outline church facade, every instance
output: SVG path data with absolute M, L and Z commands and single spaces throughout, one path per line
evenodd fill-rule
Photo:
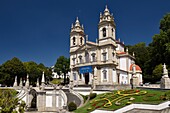
M 130 84 L 131 79 L 133 78 L 133 80 L 134 84 L 138 85 L 142 83 L 142 72 L 141 68 L 137 65 L 136 65 L 134 61 L 135 59 L 134 55 L 129 55 L 127 47 L 125 52 L 125 47 L 124 43 L 120 42 L 120 40 L 116 40 L 116 26 L 114 20 L 113 15 L 110 14 L 109 10 L 106 5 L 106 7 L 103 14 L 101 12 L 100 16 L 100 20 L 98 26 L 98 39 L 94 42 L 89 41 L 87 36 L 85 35 L 84 28 L 80 23 L 77 17 L 75 24 L 72 24 L 70 35 L 70 70 L 71 68 L 70 76 L 70 80 L 73 81 L 74 85 L 77 85 L 92 84 L 93 80 L 95 80 L 96 85 L 103 85 L 108 84 L 112 85 L 119 84 Z

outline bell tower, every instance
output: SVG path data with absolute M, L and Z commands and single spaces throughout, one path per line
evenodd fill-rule
M 73 49 L 73 51 L 79 47 L 80 46 L 84 44 L 85 43 L 85 39 L 84 28 L 82 24 L 81 26 L 78 18 L 78 16 L 74 25 L 73 23 L 71 27 L 70 38 L 70 53 Z
M 106 5 L 103 15 L 101 12 L 100 15 L 100 20 L 98 26 L 99 39 L 99 43 L 103 41 L 104 40 L 106 40 L 110 38 L 110 39 L 114 40 L 116 39 L 115 36 L 115 32 L 116 26 L 114 20 L 112 13 L 111 15 L 109 10 Z

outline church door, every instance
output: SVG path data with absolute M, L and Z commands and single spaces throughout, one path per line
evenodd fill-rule
M 89 73 L 85 73 L 85 84 L 88 85 L 89 79 Z

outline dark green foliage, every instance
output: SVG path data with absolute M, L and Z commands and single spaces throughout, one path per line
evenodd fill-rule
M 168 92 L 165 92 L 164 97 L 165 95 L 166 99 L 170 100 L 170 91 L 166 91 Z
M 68 105 L 68 109 L 69 111 L 73 111 L 77 109 L 77 105 L 73 102 L 70 102 Z
M 138 65 L 141 67 L 144 80 L 144 84 L 146 82 L 156 83 L 154 82 L 160 81 L 160 77 L 162 76 L 162 72 L 159 70 L 161 70 L 160 65 L 164 63 L 166 63 L 169 71 L 170 69 L 170 59 L 169 61 L 170 55 L 170 13 L 168 14 L 166 14 L 160 22 L 160 33 L 153 36 L 153 40 L 152 41 L 149 45 L 150 46 L 146 46 L 145 43 L 142 42 L 134 45 L 133 46 L 129 45 L 127 47 L 129 48 L 129 52 L 132 54 L 133 51 L 135 53 L 136 63 Z
M 37 81 L 37 79 L 38 77 L 40 81 L 41 80 L 42 72 L 44 71 L 45 73 L 46 81 L 50 81 L 52 79 L 51 75 L 52 77 L 52 72 L 50 68 L 46 67 L 41 63 L 40 64 L 36 64 L 36 63 L 32 61 L 28 62 L 24 62 L 24 63 L 19 60 L 19 59 L 15 57 L 12 59 L 7 61 L 0 66 L 0 84 L 6 85 L 9 86 L 13 86 L 14 80 L 16 75 L 17 77 L 17 82 L 19 85 L 20 79 L 21 77 L 24 82 L 26 79 L 26 75 L 29 74 L 30 80 L 29 78 L 30 82 L 31 85 L 35 85 Z
M 64 75 L 64 84 L 68 83 L 69 80 L 66 81 L 66 74 L 70 69 L 70 60 L 67 58 L 63 56 L 61 56 L 57 59 L 54 69 L 55 67 L 55 72 L 57 72 L 59 76 L 60 75 L 63 73 Z
M 18 84 L 21 77 L 24 78 L 26 75 L 26 70 L 23 64 L 18 58 L 14 57 L 13 59 L 9 60 L 2 64 L 2 66 L 0 68 L 0 84 L 4 84 L 10 86 L 12 86 L 14 81 L 15 76 L 19 77 L 18 78 Z
M 19 100 L 16 98 L 15 97 L 17 92 L 15 90 L 7 89 L 2 89 L 4 90 L 0 90 L 0 106 L 1 108 L 0 113 L 17 113 L 16 111 L 12 111 L 18 106 L 19 106 L 19 109 L 20 113 L 24 113 L 25 103 L 26 102 L 23 102 L 19 103 Z
M 96 97 L 98 95 L 95 93 L 90 93 L 90 100 Z
M 24 66 L 26 67 L 26 71 L 29 75 L 30 85 L 31 83 L 34 87 L 37 81 L 37 79 L 38 77 L 40 81 L 42 76 L 43 71 L 45 74 L 45 78 L 47 82 L 51 80 L 52 76 L 51 78 L 52 73 L 51 69 L 48 68 L 43 65 L 42 63 L 38 64 L 32 61 L 28 62 L 24 62 Z
M 151 57 L 150 63 L 150 67 L 154 67 L 150 70 L 153 71 L 156 67 L 157 65 L 161 64 L 166 63 L 167 67 L 169 67 L 170 63 L 170 59 L 169 61 L 170 55 L 170 13 L 168 14 L 166 14 L 163 18 L 162 20 L 161 18 L 160 27 L 160 33 L 153 36 L 153 40 L 149 45 L 149 46 L 151 50 L 150 58 Z M 152 74 L 153 76 L 155 75 L 153 74 Z M 168 69 L 169 71 L 169 68 Z

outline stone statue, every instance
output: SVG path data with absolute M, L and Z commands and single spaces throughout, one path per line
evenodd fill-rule
M 163 69 L 163 75 L 164 77 L 168 77 L 168 69 L 167 71 L 166 66 L 164 62 Z
M 166 66 L 164 62 L 163 69 L 163 75 L 161 79 L 160 88 L 163 89 L 170 89 L 170 79 L 168 75 L 168 69 L 167 71 Z

